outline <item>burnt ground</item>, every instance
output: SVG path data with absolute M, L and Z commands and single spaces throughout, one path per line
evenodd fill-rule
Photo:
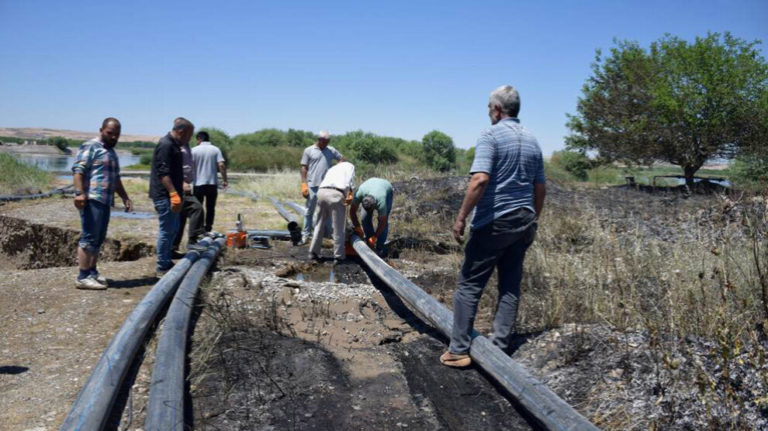
M 445 350 L 444 338 L 409 311 L 396 296 L 374 279 L 375 289 L 366 273 L 354 259 L 336 266 L 303 261 L 306 249 L 289 248 L 282 256 L 277 249 L 238 251 L 226 257 L 223 272 L 215 276 L 207 293 L 211 312 L 205 332 L 221 334 L 213 346 L 201 339 L 197 346 L 207 346 L 209 359 L 200 374 L 192 373 L 195 429 L 300 429 L 315 430 L 338 429 L 420 429 L 533 429 L 511 403 L 477 370 L 454 370 L 443 367 L 436 358 Z

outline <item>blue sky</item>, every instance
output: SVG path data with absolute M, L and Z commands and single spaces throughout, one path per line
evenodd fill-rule
M 472 147 L 481 130 L 489 125 L 486 106 L 489 91 L 507 82 L 519 88 L 522 104 L 520 119 L 538 138 L 545 155 L 562 148 L 567 112 L 572 114 L 597 48 L 610 49 L 614 38 L 640 41 L 644 46 L 668 33 L 690 40 L 707 32 L 731 31 L 737 38 L 768 40 L 768 1 L 571 1 L 533 2 L 511 1 L 332 1 L 132 1 L 128 2 L 0 0 L 0 127 L 42 127 L 94 131 L 105 116 L 117 116 L 123 124 L 123 134 L 165 134 L 175 116 L 186 116 L 198 126 L 216 126 L 233 135 L 268 127 L 344 132 L 358 129 L 416 140 L 435 128 L 449 134 L 460 148 Z M 765 42 L 759 49 L 768 58 Z

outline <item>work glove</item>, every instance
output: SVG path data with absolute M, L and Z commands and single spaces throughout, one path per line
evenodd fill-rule
M 364 239 L 364 233 L 362 228 L 358 226 L 354 228 L 354 233 L 360 237 L 362 239 Z
M 308 184 L 306 183 L 302 183 L 301 186 L 301 193 L 302 195 L 305 199 L 309 197 L 309 191 Z
M 176 213 L 181 212 L 182 208 L 182 200 L 176 191 L 170 193 L 170 205 L 171 203 L 170 211 Z
M 346 198 L 345 203 L 345 205 L 349 206 L 353 200 L 354 197 L 352 192 L 350 191 L 349 191 Z
M 374 235 L 373 235 L 367 239 L 367 244 L 368 244 L 370 248 L 375 249 L 376 247 L 377 241 L 377 237 Z

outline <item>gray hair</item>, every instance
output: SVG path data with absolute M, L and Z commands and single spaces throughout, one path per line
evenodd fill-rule
M 518 91 L 512 85 L 504 85 L 497 88 L 491 92 L 489 103 L 492 106 L 500 106 L 503 113 L 511 117 L 517 117 L 520 109 L 520 99 Z
M 178 117 L 174 120 L 174 124 L 172 129 L 179 132 L 185 131 L 189 129 L 193 129 L 194 131 L 194 125 L 190 121 L 185 118 L 181 117 Z

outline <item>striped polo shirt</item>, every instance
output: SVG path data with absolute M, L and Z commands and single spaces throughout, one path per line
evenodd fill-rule
M 473 230 L 490 223 L 497 218 L 518 208 L 528 208 L 534 212 L 533 185 L 537 183 L 545 184 L 545 178 L 542 153 L 537 141 L 533 135 L 520 124 L 518 118 L 505 118 L 483 132 L 476 145 L 474 160 L 470 170 L 470 174 L 481 172 L 489 174 L 490 180 L 484 193 L 477 205 L 471 225 Z

